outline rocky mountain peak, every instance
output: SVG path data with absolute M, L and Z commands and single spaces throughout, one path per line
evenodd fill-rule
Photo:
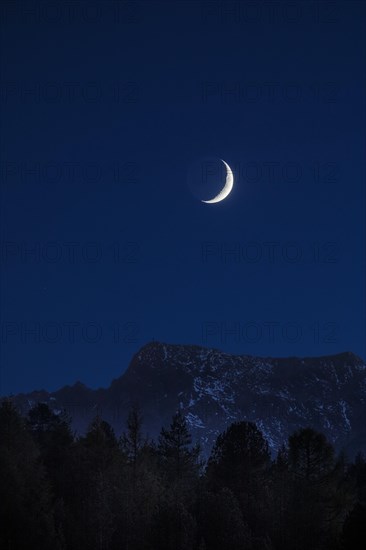
M 50 394 L 45 392 L 14 396 L 16 403 L 25 412 L 38 400 L 46 402 L 55 410 L 67 409 L 73 418 L 75 429 L 82 432 L 86 430 L 96 411 L 113 425 L 117 433 L 123 430 L 128 411 L 132 404 L 139 404 L 145 419 L 146 429 L 152 437 L 157 435 L 163 425 L 169 424 L 172 414 L 179 408 L 185 415 L 194 438 L 200 442 L 207 454 L 218 434 L 234 421 L 245 420 L 255 422 L 269 442 L 271 449 L 275 452 L 293 431 L 301 427 L 310 426 L 325 433 L 329 440 L 339 448 L 347 448 L 350 452 L 362 450 L 366 440 L 364 421 L 366 414 L 366 365 L 361 358 L 350 352 L 318 357 L 296 357 L 276 358 L 245 355 L 232 355 L 214 349 L 191 345 L 175 345 L 153 341 L 142 347 L 135 355 L 125 373 L 111 383 L 110 388 L 93 391 L 80 382 Z

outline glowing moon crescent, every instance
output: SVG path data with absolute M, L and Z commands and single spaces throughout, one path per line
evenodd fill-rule
M 217 196 L 210 200 L 204 201 L 206 200 L 202 200 L 202 202 L 209 204 L 217 203 L 225 199 L 230 193 L 233 187 L 234 181 L 233 173 L 230 167 L 225 161 L 221 159 L 221 160 L 224 164 L 226 168 L 226 179 L 225 184 L 223 188 Z

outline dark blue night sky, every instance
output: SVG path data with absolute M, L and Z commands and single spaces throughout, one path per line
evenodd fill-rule
M 1 394 L 44 388 L 51 390 L 80 380 L 92 387 L 105 386 L 125 370 L 134 352 L 151 340 L 216 347 L 231 353 L 270 356 L 321 355 L 350 350 L 365 358 L 365 241 L 365 107 L 365 2 L 199 2 L 183 1 L 107 2 L 11 2 L 2 7 L 1 258 Z M 234 190 L 222 203 L 203 205 L 191 192 L 186 177 L 193 162 L 208 156 L 223 158 L 234 170 Z

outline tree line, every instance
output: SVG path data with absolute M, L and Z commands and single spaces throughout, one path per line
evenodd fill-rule
M 40 550 L 332 550 L 361 550 L 366 539 L 366 460 L 361 454 L 350 462 L 343 453 L 337 454 L 324 435 L 308 427 L 293 433 L 274 459 L 270 455 L 268 444 L 257 426 L 250 422 L 235 422 L 219 436 L 207 461 L 202 460 L 199 446 L 193 444 L 184 416 L 179 411 L 173 416 L 170 426 L 163 428 L 156 442 L 144 436 L 142 415 L 137 407 L 131 408 L 122 437 L 117 438 L 111 426 L 100 417 L 95 418 L 85 435 L 76 437 L 66 413 L 56 414 L 45 404 L 39 404 L 30 411 L 27 418 L 21 416 L 10 400 L 0 405 L 0 547 L 9 550 L 35 549 Z

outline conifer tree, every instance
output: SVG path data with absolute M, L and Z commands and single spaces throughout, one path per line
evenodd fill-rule
M 268 484 L 268 476 L 270 464 L 270 456 L 267 443 L 254 423 L 242 421 L 234 423 L 222 434 L 218 436 L 207 464 L 207 477 L 208 487 L 212 490 L 217 491 L 225 487 L 231 490 L 238 499 L 244 514 L 244 519 L 254 533 L 264 529 L 268 510 L 269 491 Z
M 31 433 L 26 423 L 10 401 L 4 401 L 0 406 L 0 488 L 1 493 L 0 504 L 0 547 L 10 549 L 37 548 L 41 550 L 60 549 L 60 542 L 55 531 L 53 511 L 49 484 L 40 457 L 40 452 L 32 438 Z
M 147 440 L 143 436 L 142 430 L 143 418 L 139 407 L 133 406 L 128 415 L 127 422 L 127 430 L 121 435 L 120 442 L 121 448 L 126 456 L 128 461 L 132 466 L 132 472 L 133 480 L 136 480 L 138 461 L 142 450 L 147 443 Z
M 174 415 L 169 429 L 162 428 L 159 438 L 158 445 L 158 451 L 161 467 L 167 480 L 171 482 L 180 482 L 197 476 L 199 469 L 199 448 L 197 445 L 192 447 L 192 438 L 189 432 L 185 418 L 180 411 Z

